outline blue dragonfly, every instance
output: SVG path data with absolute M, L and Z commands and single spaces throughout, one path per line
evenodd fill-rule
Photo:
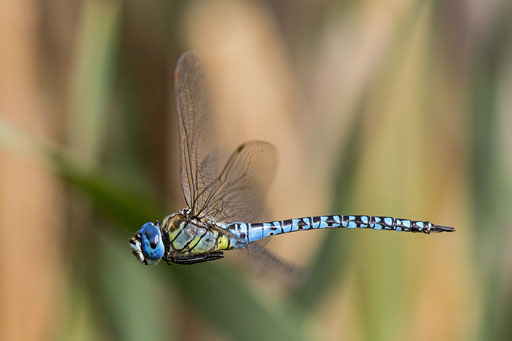
M 145 223 L 129 240 L 131 251 L 140 262 L 147 265 L 157 264 L 162 259 L 168 263 L 193 264 L 222 258 L 227 250 L 246 248 L 252 243 L 276 235 L 298 231 L 339 228 L 385 230 L 426 233 L 453 232 L 455 228 L 429 223 L 431 222 L 388 217 L 361 215 L 338 215 L 316 216 L 266 222 L 256 222 L 263 210 L 264 194 L 272 179 L 277 161 L 277 149 L 269 142 L 253 141 L 244 143 L 238 147 L 220 171 L 218 166 L 215 139 L 208 109 L 208 97 L 204 70 L 198 55 L 193 52 L 186 52 L 179 58 L 174 74 L 175 94 L 177 106 L 181 155 L 181 184 L 187 207 L 164 218 L 161 224 L 157 221 Z

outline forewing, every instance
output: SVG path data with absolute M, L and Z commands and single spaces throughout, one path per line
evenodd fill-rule
M 223 222 L 244 221 L 251 222 L 257 220 L 265 209 L 264 196 L 274 176 L 277 163 L 277 150 L 271 143 L 260 141 L 251 141 L 243 144 L 236 149 L 215 181 L 208 186 L 204 192 L 197 197 L 197 215 L 202 216 L 207 216 Z
M 205 74 L 202 64 L 197 54 L 193 52 L 186 52 L 179 59 L 174 73 L 175 93 L 177 108 L 181 153 L 181 176 L 182 188 L 186 202 L 193 212 L 197 210 L 197 198 L 202 193 L 215 181 L 219 173 L 217 153 L 215 149 L 216 141 L 213 127 L 211 123 Z

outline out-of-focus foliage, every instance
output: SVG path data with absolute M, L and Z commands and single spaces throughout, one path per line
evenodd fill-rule
M 355 2 L 207 1 L 89 1 L 79 2 L 54 1 L 0 6 L 0 31 L 7 51 L 0 58 L 0 127 L 0 235 L 4 237 L 0 254 L 0 339 L 228 339 L 253 340 L 345 339 L 398 340 L 511 339 L 511 233 L 512 107 L 512 6 L 508 2 L 414 1 Z M 246 139 L 270 140 L 280 151 L 280 170 L 268 199 L 275 218 L 340 213 L 386 215 L 422 219 L 457 227 L 457 233 L 426 236 L 372 231 L 313 231 L 277 237 L 267 247 L 304 268 L 305 278 L 279 278 L 276 268 L 260 275 L 240 252 L 214 262 L 189 266 L 141 266 L 130 254 L 127 241 L 143 222 L 158 220 L 182 207 L 177 134 L 171 72 L 180 53 L 194 48 L 204 60 L 211 87 L 212 110 L 221 148 L 228 153 Z M 26 39 L 12 39 L 9 28 L 24 31 Z

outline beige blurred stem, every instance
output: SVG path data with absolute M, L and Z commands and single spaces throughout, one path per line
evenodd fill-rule
M 290 70 L 290 65 L 278 26 L 268 9 L 264 6 L 253 2 L 242 2 L 220 1 L 218 2 L 200 2 L 190 8 L 183 21 L 187 34 L 188 47 L 198 52 L 204 61 L 210 85 L 214 119 L 216 123 L 221 147 L 231 151 L 242 142 L 253 139 L 269 141 L 277 147 L 279 152 L 279 162 L 277 175 L 269 191 L 268 199 L 274 218 L 280 219 L 322 212 L 328 205 L 329 197 L 323 192 L 324 188 L 319 183 L 318 174 L 312 173 L 308 163 L 304 138 L 299 131 L 301 107 L 296 86 L 297 81 Z M 285 238 L 275 238 L 269 246 L 270 249 L 298 262 L 307 259 L 315 242 L 320 240 L 320 235 L 310 235 L 305 239 L 299 235 L 292 235 Z
M 45 169 L 20 157 L 16 154 L 0 147 L 0 236 L 2 243 L 0 250 L 0 340 L 26 340 L 49 339 L 53 332 L 59 305 L 59 295 L 62 285 L 62 274 L 59 267 L 58 242 L 62 227 L 60 192 L 56 184 L 56 179 Z M 48 128 L 54 119 L 43 95 L 40 82 L 39 59 L 37 52 L 36 3 L 26 1 L 0 2 L 0 40 L 4 47 L 0 56 L 0 117 L 11 122 L 34 136 L 51 139 L 51 134 Z

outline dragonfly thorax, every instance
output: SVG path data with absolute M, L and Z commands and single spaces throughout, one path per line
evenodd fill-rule
M 181 254 L 186 253 L 195 254 L 210 251 L 215 245 L 217 234 L 206 219 L 202 219 L 189 215 L 188 208 L 182 211 L 165 218 L 161 228 L 164 235 L 168 236 L 168 245 L 166 245 L 169 255 L 172 259 L 173 253 L 179 252 Z

